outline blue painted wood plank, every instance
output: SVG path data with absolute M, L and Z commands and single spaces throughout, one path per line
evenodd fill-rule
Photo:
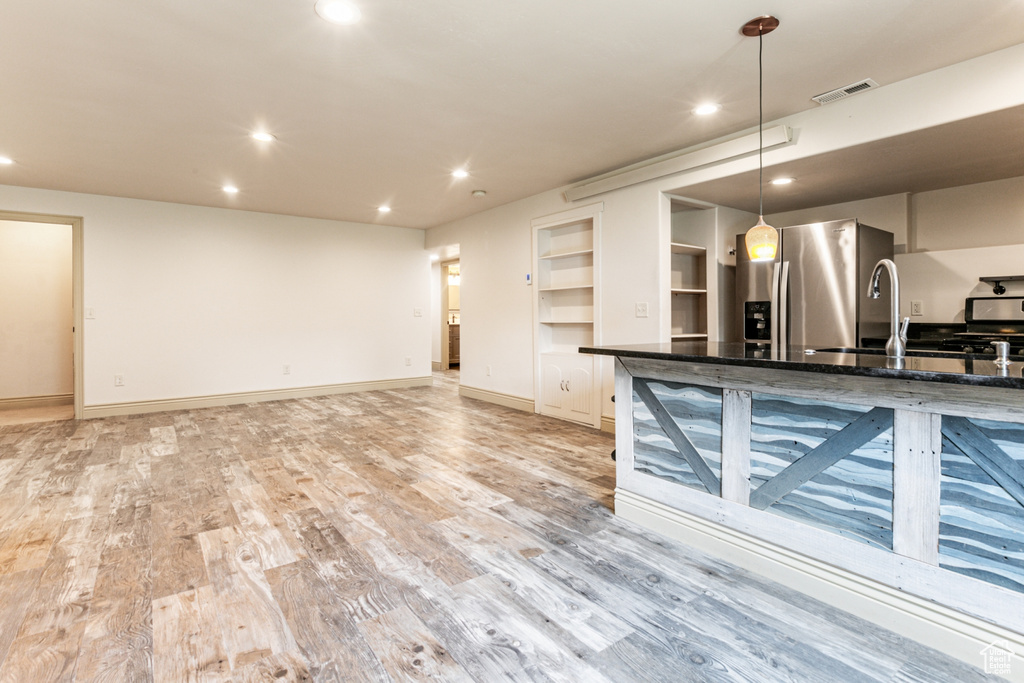
M 1024 469 L 1012 458 L 1005 453 L 983 432 L 966 418 L 944 415 L 942 419 L 942 434 L 956 445 L 959 449 L 978 465 L 1016 500 L 1024 506 Z
M 707 491 L 713 495 L 721 496 L 721 486 L 720 481 L 710 469 L 704 460 L 680 429 L 673 418 L 652 391 L 645 380 L 641 378 L 634 377 L 634 390 L 641 399 L 680 453 L 697 476 Z
M 884 408 L 874 408 L 865 413 L 794 462 L 772 479 L 764 483 L 750 494 L 750 507 L 763 510 L 784 496 L 876 437 L 880 433 L 892 428 L 893 422 L 893 410 Z

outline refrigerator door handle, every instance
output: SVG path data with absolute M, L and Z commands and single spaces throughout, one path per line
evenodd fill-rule
M 778 346 L 780 350 L 785 348 L 789 345 L 788 334 L 788 292 L 789 270 L 790 263 L 784 260 L 781 264 L 778 288 L 778 330 L 779 334 L 778 339 Z
M 780 280 L 782 272 L 782 262 L 777 262 L 773 264 L 772 277 L 772 282 L 770 296 L 770 316 L 771 322 L 770 337 L 770 341 L 773 347 L 777 347 L 779 342 L 779 292 Z

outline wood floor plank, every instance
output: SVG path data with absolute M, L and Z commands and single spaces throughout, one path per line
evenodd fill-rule
M 154 677 L 156 683 L 198 682 L 213 683 L 232 680 L 229 660 L 217 619 L 217 602 L 210 586 L 202 586 L 195 589 L 156 599 L 153 603 L 153 637 Z
M 254 485 L 229 489 L 228 494 L 239 520 L 239 527 L 244 535 L 252 544 L 259 555 L 261 565 L 264 570 L 296 562 L 302 553 L 299 543 L 276 511 L 262 486 Z
M 233 527 L 201 532 L 199 538 L 216 604 L 217 616 L 232 671 L 257 660 L 294 649 L 294 639 L 260 566 L 257 553 L 250 543 Z
M 386 670 L 395 680 L 410 680 L 437 679 L 446 681 L 471 683 L 473 680 L 452 657 L 445 646 L 439 643 L 423 622 L 418 619 L 407 606 L 403 606 L 377 617 L 360 623 L 359 627 Z
M 318 681 L 334 681 L 341 682 L 359 680 L 387 682 L 389 677 L 358 629 L 346 605 L 339 599 L 329 583 L 320 576 L 309 559 L 303 559 L 294 564 L 276 567 L 266 573 L 275 597 L 283 612 L 310 673 Z
M 95 680 L 76 676 L 76 666 L 80 642 L 82 638 L 84 624 L 79 623 L 68 629 L 60 629 L 20 636 L 13 642 L 0 670 L 0 683 L 23 683 L 41 681 L 60 683 L 71 683 L 76 680 Z
M 92 525 L 98 521 L 91 517 L 67 519 L 62 526 L 41 574 L 37 588 L 32 595 L 21 628 L 22 634 L 32 634 L 63 629 L 67 630 L 85 618 L 92 598 L 99 569 L 102 544 L 95 542 L 96 534 Z
M 4 661 L 10 646 L 18 633 L 25 615 L 29 608 L 31 596 L 35 591 L 42 573 L 42 569 L 36 569 L 0 576 L 0 664 Z

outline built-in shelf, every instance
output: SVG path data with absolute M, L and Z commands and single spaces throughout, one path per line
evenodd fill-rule
M 581 346 L 592 346 L 599 341 L 597 333 L 600 317 L 598 240 L 600 205 L 592 205 L 533 221 L 535 265 L 534 276 L 536 374 L 535 379 L 535 409 L 544 414 L 585 423 L 597 427 L 600 423 L 602 385 L 595 372 L 600 366 L 593 356 L 578 353 Z
M 705 247 L 698 246 L 675 242 L 671 243 L 671 244 L 671 253 L 676 254 L 682 254 L 696 256 L 703 256 L 707 253 Z
M 578 285 L 574 285 L 553 287 L 540 287 L 538 291 L 543 292 L 563 291 L 572 290 L 581 290 L 592 289 L 594 285 L 588 284 L 582 284 Z
M 579 250 L 569 251 L 539 256 L 538 260 L 554 260 L 575 257 L 589 254 L 593 254 L 593 249 L 583 249 Z
M 686 334 L 673 334 L 671 338 L 673 341 L 692 340 L 702 340 L 707 339 L 707 334 L 703 333 L 688 333 Z

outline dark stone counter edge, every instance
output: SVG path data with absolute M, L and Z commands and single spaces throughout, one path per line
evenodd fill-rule
M 658 351 L 636 347 L 580 347 L 578 353 L 619 357 L 700 363 L 714 365 L 754 367 L 824 374 L 887 378 L 975 386 L 1015 389 L 1024 389 L 1024 376 L 1006 377 L 994 375 L 969 373 L 963 367 L 959 371 L 949 370 L 896 369 L 877 366 L 881 362 L 886 362 L 886 356 L 819 352 L 811 356 L 803 356 L 799 361 L 751 358 L 712 354 Z M 857 358 L 856 364 L 841 364 L 851 358 Z M 1016 371 L 1021 372 L 1018 360 Z M 828 362 L 833 358 L 837 362 Z

